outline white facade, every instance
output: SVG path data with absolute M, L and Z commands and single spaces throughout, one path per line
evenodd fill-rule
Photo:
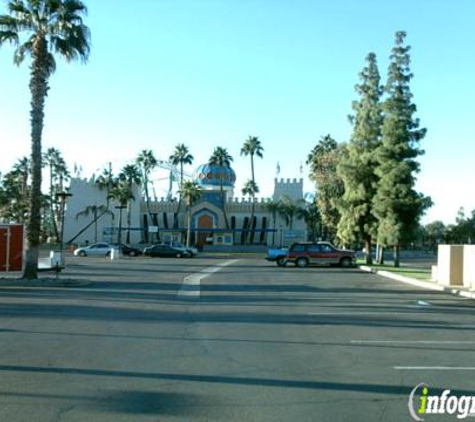
M 251 217 L 252 205 L 249 199 L 230 197 L 226 199 L 225 212 L 222 211 L 219 186 L 208 186 L 203 193 L 202 199 L 191 208 L 192 217 L 193 243 L 200 244 L 212 243 L 241 244 L 248 243 L 252 236 L 252 244 L 280 245 L 306 239 L 306 227 L 304 221 L 294 218 L 292 231 L 287 225 L 284 219 L 276 213 L 275 218 L 270 212 L 267 205 L 271 198 L 256 199 L 254 209 L 255 231 L 253 236 L 242 232 Z M 117 242 L 118 237 L 117 230 L 119 218 L 119 210 L 114 207 L 118 204 L 110 202 L 109 211 L 97 220 L 97 240 L 96 236 L 96 224 L 91 224 L 94 218 L 92 212 L 87 216 L 81 214 L 88 206 L 103 207 L 107 204 L 107 193 L 98 189 L 91 180 L 81 179 L 71 179 L 70 191 L 73 196 L 69 198 L 65 214 L 65 242 L 77 244 L 92 243 L 99 241 Z M 154 200 L 147 203 L 141 196 L 139 190 L 135 187 L 134 192 L 135 201 L 131 201 L 130 208 L 131 223 L 130 244 L 151 243 L 158 239 L 152 231 L 158 226 L 161 241 L 168 235 L 176 239 L 185 235 L 187 224 L 186 208 L 183 203 L 178 213 L 178 198 Z M 276 179 L 272 200 L 277 201 L 286 196 L 295 201 L 303 200 L 303 179 Z M 127 210 L 122 211 L 122 243 L 127 241 Z M 227 217 L 229 229 L 225 228 L 225 213 Z M 233 193 L 233 189 L 227 189 L 228 195 Z

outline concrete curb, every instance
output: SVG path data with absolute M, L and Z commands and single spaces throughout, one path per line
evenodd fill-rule
M 359 269 L 365 272 L 369 272 L 375 274 L 414 286 L 436 291 L 444 292 L 458 296 L 467 298 L 475 300 L 475 292 L 467 291 L 462 290 L 447 286 L 443 286 L 429 282 L 414 279 L 396 274 L 386 271 L 376 270 L 370 267 L 365 265 L 360 265 Z

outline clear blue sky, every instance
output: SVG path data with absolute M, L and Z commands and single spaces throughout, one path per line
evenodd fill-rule
M 124 163 L 133 160 L 142 149 L 152 149 L 158 158 L 167 159 L 176 143 L 186 143 L 195 157 L 195 167 L 207 160 L 215 146 L 225 146 L 234 157 L 234 167 L 238 175 L 236 194 L 240 196 L 240 187 L 250 175 L 248 160 L 238 154 L 243 142 L 249 135 L 259 136 L 265 149 L 264 159 L 256 162 L 257 179 L 263 197 L 271 195 L 278 160 L 281 167 L 280 177 L 300 177 L 299 164 L 304 163 L 303 177 L 307 179 L 306 157 L 322 135 L 331 134 L 338 142 L 347 141 L 351 132 L 347 117 L 351 112 L 351 102 L 357 98 L 354 88 L 366 56 L 371 50 L 377 54 L 381 77 L 385 80 L 389 56 L 397 29 L 408 31 L 407 43 L 412 46 L 412 90 L 422 124 L 429 131 L 421 146 L 426 150 L 416 188 L 433 198 L 435 204 L 424 220 L 441 219 L 448 223 L 453 221 L 459 207 L 464 206 L 467 212 L 475 208 L 474 181 L 475 127 L 473 123 L 475 90 L 475 0 L 307 0 L 136 0 L 85 0 L 89 13 L 86 21 L 92 32 L 92 51 L 88 66 L 60 64 L 50 81 L 51 89 L 47 101 L 43 149 L 52 146 L 59 148 L 72 168 L 74 162 L 81 164 L 87 177 L 111 160 L 117 172 Z M 29 153 L 29 122 L 28 61 L 19 69 L 12 65 L 13 48 L 3 47 L 0 51 L 1 92 L 0 99 L 0 172 L 8 171 L 16 159 Z M 158 182 L 158 195 L 165 194 L 166 182 Z M 305 189 L 310 192 L 314 187 L 306 181 Z M 0 6 L 1 15 L 6 11 L 4 1 Z

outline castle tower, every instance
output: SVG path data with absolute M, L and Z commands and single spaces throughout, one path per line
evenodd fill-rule
M 274 189 L 273 200 L 276 201 L 280 200 L 284 195 L 295 201 L 303 199 L 303 178 L 297 179 L 296 178 L 292 179 L 286 178 L 288 179 L 280 179 L 274 178 Z

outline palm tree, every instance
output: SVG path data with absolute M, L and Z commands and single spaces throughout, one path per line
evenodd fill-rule
M 116 200 L 119 204 L 119 216 L 118 239 L 119 249 L 121 249 L 122 227 L 122 209 L 125 208 L 130 201 L 135 199 L 130 184 L 125 180 L 118 180 L 110 191 L 109 194 L 109 199 Z
M 297 217 L 301 218 L 305 221 L 308 230 L 310 234 L 310 239 L 312 242 L 316 242 L 318 233 L 321 226 L 321 217 L 316 200 L 315 198 L 310 202 L 303 202 L 301 207 L 297 209 Z
M 287 227 L 291 230 L 293 229 L 293 223 L 295 218 L 301 219 L 302 217 L 301 209 L 302 209 L 304 201 L 302 200 L 297 201 L 293 201 L 289 196 L 283 196 L 279 202 L 278 213 L 285 219 Z
M 101 205 L 93 204 L 95 205 L 90 205 L 84 208 L 84 210 L 76 214 L 76 220 L 82 216 L 87 217 L 91 214 L 93 217 L 92 224 L 94 224 L 94 242 L 97 243 L 98 241 L 98 237 L 97 222 L 99 218 L 97 214 L 101 213 L 101 215 L 108 214 L 114 217 L 114 213 L 107 209 L 105 205 Z M 89 227 L 90 225 L 86 226 Z
M 187 233 L 186 246 L 189 247 L 191 239 L 191 209 L 194 203 L 201 197 L 202 191 L 198 184 L 194 181 L 185 181 L 181 186 L 180 190 L 180 194 L 185 200 L 187 207 Z
M 254 162 L 254 155 L 258 156 L 259 158 L 263 158 L 263 152 L 264 150 L 258 137 L 253 136 L 249 136 L 247 140 L 245 141 L 241 150 L 241 155 L 250 156 L 251 162 L 251 180 L 255 183 Z
M 136 159 L 136 162 L 139 167 L 141 175 L 141 183 L 143 187 L 143 190 L 146 202 L 147 213 L 152 221 L 152 214 L 150 208 L 150 199 L 149 192 L 148 188 L 150 180 L 150 174 L 153 169 L 158 165 L 158 161 L 151 150 L 142 150 Z
M 269 212 L 272 218 L 273 228 L 272 245 L 275 245 L 275 240 L 276 222 L 277 216 L 280 206 L 279 202 L 273 200 L 269 200 L 266 204 L 267 209 Z
M 180 167 L 180 186 L 184 185 L 183 184 L 184 174 L 184 164 L 192 165 L 194 159 L 193 155 L 190 154 L 187 146 L 183 144 L 177 144 L 172 155 L 170 155 L 169 159 L 172 164 L 176 166 L 179 165 Z M 178 215 L 180 212 L 182 197 L 180 193 L 177 211 L 175 215 L 174 227 L 178 227 Z
M 125 182 L 129 187 L 132 192 L 133 185 L 140 185 L 141 183 L 140 171 L 137 165 L 132 164 L 124 166 L 124 167 L 119 175 L 119 179 Z M 130 237 L 131 215 L 131 199 L 127 203 L 127 225 L 128 227 L 126 237 L 126 244 L 130 243 Z
M 43 156 L 43 163 L 49 166 L 49 206 L 51 222 L 55 239 L 59 239 L 58 221 L 62 211 L 58 206 L 58 202 L 56 196 L 57 192 L 63 192 L 64 187 L 63 185 L 64 179 L 69 178 L 69 173 L 65 162 L 61 155 L 60 151 L 54 148 L 49 148 Z M 54 185 L 56 181 L 58 185 Z
M 255 209 L 255 194 L 258 193 L 258 189 L 255 179 L 254 160 L 254 156 L 259 156 L 257 157 L 263 158 L 263 152 L 264 150 L 258 137 L 254 136 L 249 136 L 247 140 L 244 143 L 241 149 L 241 155 L 250 156 L 251 166 L 251 181 L 254 187 L 257 188 L 254 192 L 249 192 L 251 197 L 251 216 L 250 221 L 251 226 L 254 219 Z M 251 233 L 251 239 L 253 236 Z
M 32 183 L 30 197 L 30 212 L 28 224 L 28 245 L 26 253 L 24 276 L 28 279 L 33 279 L 37 277 L 38 249 L 40 244 L 41 214 L 42 154 L 41 150 L 44 119 L 44 108 L 45 100 L 49 88 L 48 83 L 49 78 L 55 70 L 55 60 L 54 53 L 65 58 L 68 62 L 78 59 L 87 60 L 89 53 L 89 30 L 83 23 L 82 15 L 86 13 L 86 6 L 79 0 L 9 0 L 7 6 L 9 14 L 0 16 L 0 45 L 9 42 L 17 47 L 14 53 L 14 63 L 20 65 L 28 54 L 32 59 L 30 79 L 31 105 L 31 169 Z M 20 37 L 23 33 L 27 36 L 27 40 L 21 44 Z
M 217 146 L 214 150 L 209 160 L 209 165 L 215 165 L 226 168 L 230 168 L 230 164 L 233 160 L 232 156 L 228 152 L 226 148 L 221 147 Z M 226 228 L 229 229 L 229 223 L 227 218 L 225 198 L 224 190 L 223 185 L 224 181 L 222 177 L 220 177 L 220 191 L 222 206 L 223 213 L 225 221 Z
M 245 195 L 249 195 L 251 199 L 251 218 L 248 224 L 249 227 L 250 225 L 250 229 L 251 231 L 249 233 L 250 237 L 249 242 L 252 243 L 253 241 L 254 235 L 254 231 L 255 227 L 253 226 L 254 214 L 255 214 L 254 207 L 255 206 L 254 202 L 255 194 L 259 192 L 259 188 L 256 183 L 252 180 L 248 180 L 242 189 L 242 193 L 245 197 Z M 248 227 L 244 228 L 247 229 Z M 247 239 L 247 234 L 246 237 Z
M 13 173 L 16 174 L 21 182 L 21 194 L 26 198 L 28 190 L 28 184 L 31 172 L 31 165 L 29 157 L 23 157 L 16 162 L 13 166 Z

